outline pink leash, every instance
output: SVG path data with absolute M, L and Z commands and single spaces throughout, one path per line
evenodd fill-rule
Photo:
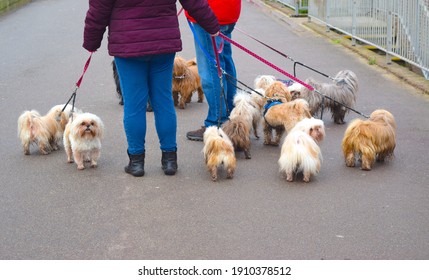
M 262 62 L 276 70 L 289 78 L 294 81 L 302 85 L 310 90 L 314 90 L 314 88 L 297 78 L 283 70 L 282 69 L 263 58 L 248 49 L 229 38 L 221 33 L 219 33 L 220 38 L 221 37 L 225 40 L 236 46 L 247 53 L 256 58 Z
M 76 93 L 80 86 L 84 76 L 88 68 L 92 58 L 93 52 L 91 52 L 89 57 L 85 63 L 83 72 L 80 77 L 76 83 L 76 87 L 73 92 L 71 96 L 67 102 L 64 106 L 61 112 L 63 112 L 71 100 L 72 102 L 72 107 L 71 114 L 74 110 L 75 101 L 76 97 Z

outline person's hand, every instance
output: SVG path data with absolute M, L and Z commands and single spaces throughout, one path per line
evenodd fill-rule
M 212 37 L 214 37 L 218 36 L 220 32 L 219 31 L 214 34 L 211 34 Z

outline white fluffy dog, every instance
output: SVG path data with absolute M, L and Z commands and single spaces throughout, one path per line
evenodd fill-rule
M 316 174 L 320 171 L 322 159 L 322 155 L 318 143 L 324 139 L 325 133 L 324 124 L 322 120 L 311 118 L 306 118 L 299 122 L 287 135 L 282 146 L 281 155 L 278 161 L 280 173 L 285 174 L 287 181 L 293 181 L 293 174 L 299 172 L 303 172 L 303 182 L 310 182 L 310 176 Z
M 274 76 L 270 75 L 259 75 L 255 78 L 254 83 L 254 88 L 257 89 L 262 89 L 265 91 L 270 85 L 276 81 L 276 79 Z
M 70 164 L 75 160 L 78 170 L 82 170 L 85 168 L 84 161 L 88 161 L 91 163 L 91 167 L 97 167 L 97 161 L 100 156 L 101 143 L 104 133 L 104 124 L 98 116 L 90 113 L 81 113 L 76 115 L 66 126 L 64 133 L 64 145 L 67 155 L 67 160 Z

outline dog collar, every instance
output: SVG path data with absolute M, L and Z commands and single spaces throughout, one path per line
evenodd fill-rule
M 180 76 L 174 76 L 174 79 L 184 79 L 186 76 L 186 74 L 184 74 Z

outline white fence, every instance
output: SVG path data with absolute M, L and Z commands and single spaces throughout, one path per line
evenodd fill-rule
M 295 15 L 298 15 L 300 10 L 308 9 L 308 0 L 277 0 L 277 2 L 279 2 L 295 10 Z
M 409 63 L 419 67 L 422 71 L 426 79 L 429 79 L 429 17 L 428 0 L 308 0 L 308 17 L 316 19 L 325 23 L 328 28 L 336 29 L 345 34 L 352 36 L 353 43 L 357 40 L 374 46 L 386 52 L 389 61 L 391 56 L 396 56 Z

